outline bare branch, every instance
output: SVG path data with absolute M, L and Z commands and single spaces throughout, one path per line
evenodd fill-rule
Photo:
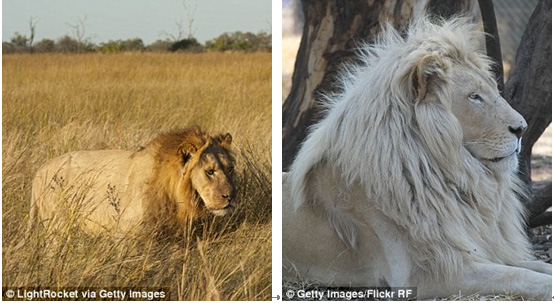
M 29 45 L 29 51 L 32 55 L 33 51 L 33 43 L 36 31 L 36 26 L 37 20 L 36 22 L 35 18 L 31 17 L 29 21 L 30 32 L 30 36 L 28 41 Z
M 192 39 L 194 36 L 195 29 L 193 28 L 194 18 L 194 14 L 196 13 L 197 7 L 198 6 L 194 6 L 192 9 L 189 5 L 187 5 L 185 0 L 183 0 L 183 6 L 185 10 L 186 16 L 187 14 L 188 32 L 188 39 Z
M 187 19 L 187 24 L 188 30 L 187 39 L 191 39 L 194 38 L 194 34 L 195 30 L 193 26 L 194 20 L 194 15 L 196 11 L 197 7 L 195 6 L 192 8 L 183 0 L 182 4 L 184 8 Z M 160 35 L 165 36 L 169 40 L 173 42 L 177 42 L 181 40 L 185 39 L 184 21 L 181 19 L 176 21 L 177 33 L 176 35 L 169 33 L 164 30 L 160 31 Z
M 178 34 L 174 35 L 165 31 L 164 30 L 160 31 L 160 35 L 167 37 L 165 38 L 173 42 L 176 42 L 182 40 L 184 35 L 183 21 L 181 20 L 177 21 L 176 22 L 177 33 Z
M 85 36 L 86 24 L 87 16 L 86 15 L 82 17 L 84 18 L 79 18 L 77 24 L 67 24 L 73 29 L 75 37 L 79 45 L 79 50 L 77 51 L 81 52 L 83 44 L 86 40 Z

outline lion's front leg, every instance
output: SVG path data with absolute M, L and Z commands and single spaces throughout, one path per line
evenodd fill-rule
M 483 295 L 506 294 L 518 294 L 529 300 L 551 300 L 552 294 L 552 279 L 551 275 L 541 273 L 525 268 L 515 267 L 497 264 L 474 263 L 464 269 L 461 275 L 450 282 L 444 281 L 429 281 L 418 287 L 418 299 L 427 298 L 444 297 L 459 293 L 463 295 L 469 295 L 477 293 Z
M 552 275 L 552 264 L 547 263 L 540 261 L 523 261 L 523 262 L 516 264 L 514 264 L 514 266 L 526 268 L 536 272 Z

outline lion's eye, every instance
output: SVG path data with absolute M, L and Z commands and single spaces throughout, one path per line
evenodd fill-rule
M 216 172 L 212 169 L 208 170 L 206 170 L 206 174 L 209 176 L 211 176 Z
M 473 93 L 469 95 L 469 98 L 474 101 L 478 101 L 481 102 L 483 101 L 482 97 L 478 94 L 477 93 Z

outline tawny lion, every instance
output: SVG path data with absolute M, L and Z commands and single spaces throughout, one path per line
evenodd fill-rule
M 212 136 L 195 127 L 162 133 L 143 148 L 137 151 L 119 150 L 103 150 L 71 152 L 49 161 L 39 169 L 33 181 L 30 227 L 38 223 L 50 227 L 58 225 L 63 222 L 78 226 L 88 231 L 106 230 L 112 232 L 125 233 L 134 232 L 144 227 L 179 229 L 185 228 L 195 219 L 211 214 L 221 216 L 231 213 L 235 206 L 234 159 L 231 149 L 232 138 L 230 133 Z

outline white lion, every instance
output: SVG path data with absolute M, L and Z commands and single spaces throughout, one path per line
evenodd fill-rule
M 527 125 L 523 117 L 510 107 L 500 95 L 490 69 L 491 62 L 479 49 L 480 33 L 463 17 L 435 24 L 425 17 L 413 22 L 404 38 L 388 25 L 377 44 L 361 47 L 361 66 L 350 66 L 342 78 L 342 94 L 327 96 L 327 116 L 314 126 L 288 173 L 283 173 L 283 240 L 284 276 L 296 276 L 328 286 L 353 287 L 417 287 L 418 298 L 480 293 L 484 295 L 516 292 L 530 299 L 551 299 L 551 264 L 532 260 L 524 227 L 524 209 L 517 197 L 525 193 L 516 175 L 521 136 Z

